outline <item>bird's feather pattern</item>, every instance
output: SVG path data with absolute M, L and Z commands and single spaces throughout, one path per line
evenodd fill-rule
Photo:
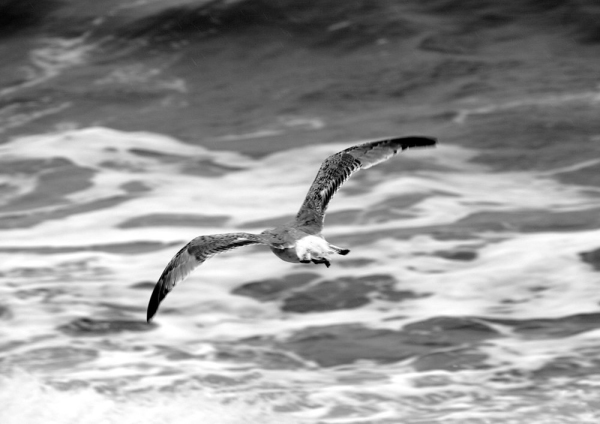
M 296 224 L 305 231 L 315 235 L 321 232 L 325 214 L 329 201 L 345 181 L 353 174 L 359 170 L 369 168 L 394 156 L 398 151 L 413 147 L 422 147 L 434 145 L 437 140 L 427 137 L 404 137 L 400 138 L 386 139 L 362 144 L 351 147 L 328 157 L 322 164 L 296 217 Z
M 258 235 L 247 233 L 228 233 L 224 234 L 210 235 L 197 237 L 184 246 L 170 261 L 165 268 L 155 287 L 150 299 L 147 312 L 147 320 L 150 321 L 158 309 L 160 303 L 176 284 L 183 280 L 198 266 L 211 257 L 219 253 L 239 247 L 254 244 L 270 244 L 271 240 L 268 235 Z
M 309 235 L 319 235 L 322 229 L 324 216 L 329 202 L 337 190 L 351 175 L 359 170 L 371 167 L 390 158 L 400 150 L 413 147 L 435 145 L 436 139 L 427 137 L 404 137 L 370 142 L 351 147 L 329 157 L 323 162 L 296 217 L 295 221 L 270 230 L 266 230 L 259 235 L 247 233 L 231 233 L 196 237 L 185 246 L 170 260 L 154 288 L 148 305 L 147 316 L 148 322 L 155 315 L 161 302 L 177 283 L 183 280 L 198 266 L 211 257 L 219 253 L 242 246 L 254 244 L 265 244 L 274 249 L 292 249 L 298 241 Z M 336 248 L 343 254 L 348 253 L 347 249 Z

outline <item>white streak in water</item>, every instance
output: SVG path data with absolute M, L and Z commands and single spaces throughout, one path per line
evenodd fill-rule
M 522 99 L 472 108 L 459 109 L 457 116 L 452 120 L 456 123 L 463 124 L 469 116 L 474 115 L 490 114 L 499 111 L 507 110 L 531 106 L 559 106 L 565 103 L 578 102 L 586 102 L 593 106 L 600 103 L 600 91 L 593 91 L 589 92 L 548 95 L 537 97 L 530 97 Z

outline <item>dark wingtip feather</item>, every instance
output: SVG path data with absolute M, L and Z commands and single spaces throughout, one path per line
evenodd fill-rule
M 432 137 L 420 136 L 410 136 L 406 137 L 401 137 L 392 139 L 389 141 L 400 143 L 403 149 L 415 147 L 422 147 L 435 146 L 437 142 L 437 138 Z
M 156 313 L 161 302 L 165 297 L 162 293 L 162 285 L 159 281 L 156 285 L 151 295 L 148 306 L 147 311 L 147 321 L 149 324 Z

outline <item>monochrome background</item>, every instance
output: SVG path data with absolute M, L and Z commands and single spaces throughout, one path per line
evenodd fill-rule
M 0 423 L 273 423 L 364 424 L 597 423 L 600 418 L 600 189 L 600 7 L 596 1 L 570 0 L 501 2 L 489 0 L 240 0 L 234 1 L 0 0 Z M 151 290 L 167 262 L 187 241 L 199 235 L 237 231 L 259 232 L 294 217 L 323 159 L 360 141 L 416 134 L 438 137 L 438 148 L 406 151 L 386 162 L 352 177 L 331 202 L 324 234 L 331 243 L 351 249 L 349 256 L 335 258 L 331 267 L 284 263 L 263 247 L 244 247 L 209 260 L 171 293 L 150 325 L 144 319 Z

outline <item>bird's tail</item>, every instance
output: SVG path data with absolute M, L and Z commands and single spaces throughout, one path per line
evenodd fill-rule
M 334 245 L 329 244 L 329 247 L 336 253 L 342 255 L 346 255 L 351 251 L 348 249 L 346 249 L 338 247 Z

